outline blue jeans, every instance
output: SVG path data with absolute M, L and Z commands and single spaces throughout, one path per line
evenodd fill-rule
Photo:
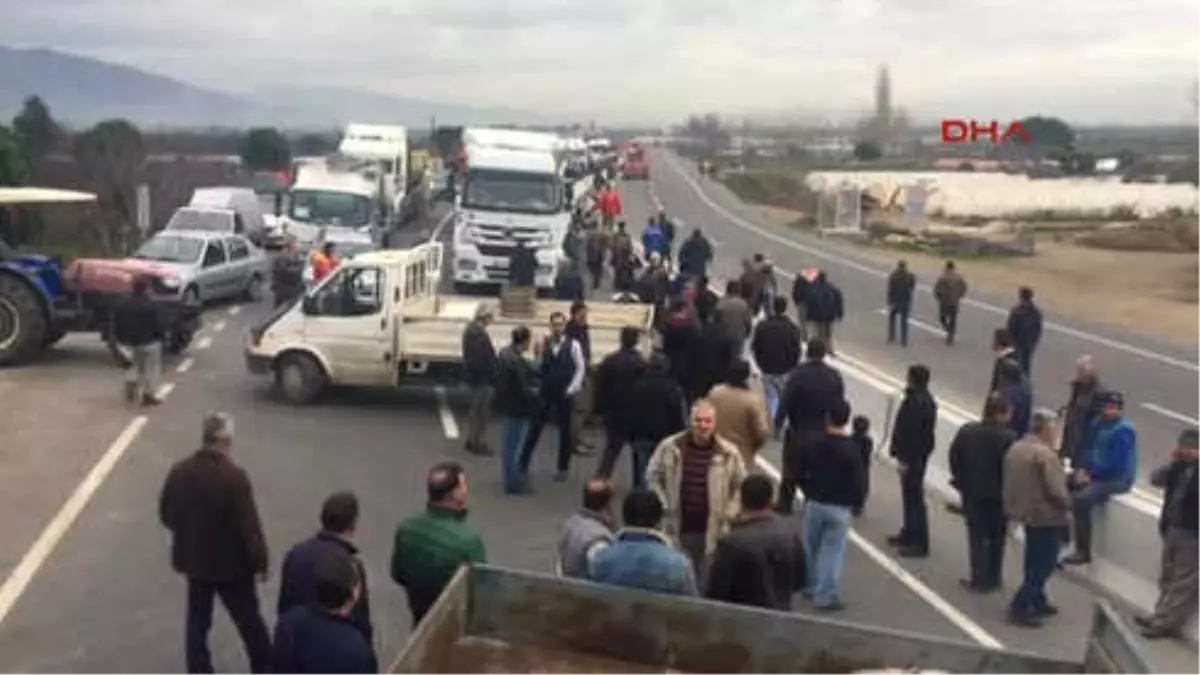
M 763 373 L 762 378 L 765 398 L 770 420 L 774 420 L 777 414 L 782 394 L 788 375 L 787 373 L 774 375 Z
M 1062 536 L 1062 529 L 1057 527 L 1025 527 L 1023 579 L 1011 602 L 1010 610 L 1015 614 L 1026 616 L 1037 616 L 1048 604 L 1044 589 L 1058 562 Z
M 501 456 L 502 474 L 505 490 L 509 492 L 518 491 L 522 486 L 523 479 L 519 459 L 524 441 L 526 437 L 529 425 L 527 418 L 519 417 L 503 416 L 501 420 L 502 430 L 502 447 Z
M 852 513 L 849 507 L 806 501 L 804 509 L 804 546 L 809 575 L 812 600 L 818 607 L 831 605 L 839 600 L 838 592 L 848 536 L 852 520 Z

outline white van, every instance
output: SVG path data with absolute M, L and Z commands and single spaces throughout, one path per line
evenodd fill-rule
M 240 221 L 238 234 L 242 234 L 259 246 L 277 245 L 283 242 L 279 229 L 265 219 L 258 196 L 251 187 L 216 187 L 196 188 L 187 206 L 208 209 L 224 209 L 234 211 L 238 216 Z
M 325 166 L 313 164 L 301 166 L 289 191 L 288 209 L 280 219 L 285 235 L 295 238 L 302 248 L 315 242 L 324 226 L 359 228 L 370 228 L 377 218 L 379 197 L 377 184 L 357 173 L 346 173 L 328 170 Z
M 570 214 L 565 205 L 565 190 L 558 163 L 552 153 L 502 149 L 493 147 L 468 146 L 466 155 L 467 169 L 456 203 L 453 238 L 453 278 L 457 288 L 500 283 L 507 280 L 509 259 L 519 240 L 535 248 L 538 261 L 536 284 L 543 289 L 553 288 L 564 240 L 570 224 Z

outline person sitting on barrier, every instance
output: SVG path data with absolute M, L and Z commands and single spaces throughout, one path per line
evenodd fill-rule
M 1198 594 L 1198 512 L 1200 505 L 1198 498 L 1198 449 L 1200 445 L 1200 432 L 1193 428 L 1181 433 L 1171 462 L 1155 470 L 1151 476 L 1152 485 L 1164 489 L 1163 505 L 1159 523 L 1162 545 L 1160 581 L 1160 592 L 1153 615 L 1136 617 L 1134 621 L 1142 627 L 1142 635 L 1149 640 L 1177 636 L 1196 610 Z
M 1101 417 L 1094 423 L 1089 435 L 1090 443 L 1081 466 L 1071 476 L 1070 482 L 1073 492 L 1074 552 L 1061 562 L 1070 565 L 1083 565 L 1091 562 L 1092 524 L 1092 510 L 1116 495 L 1130 492 L 1137 474 L 1137 430 L 1124 414 L 1124 401 L 1122 393 L 1109 391 L 1098 394 L 1098 402 L 1101 406 Z

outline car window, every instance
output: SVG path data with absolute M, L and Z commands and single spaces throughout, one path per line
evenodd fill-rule
M 310 305 L 310 313 L 322 316 L 367 316 L 379 313 L 382 307 L 382 291 L 385 275 L 379 268 L 340 268 L 331 279 L 317 290 Z
M 249 257 L 250 253 L 249 247 L 246 241 L 238 238 L 227 238 L 226 243 L 229 253 L 229 257 L 230 261 L 236 261 L 245 259 Z
M 210 241 L 207 246 L 203 261 L 203 267 L 210 267 L 220 265 L 226 263 L 226 254 L 224 249 L 218 241 Z

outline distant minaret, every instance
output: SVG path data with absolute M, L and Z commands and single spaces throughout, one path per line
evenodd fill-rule
M 890 127 L 892 116 L 891 85 L 889 72 L 885 63 L 879 67 L 875 89 L 875 121 L 883 130 Z

